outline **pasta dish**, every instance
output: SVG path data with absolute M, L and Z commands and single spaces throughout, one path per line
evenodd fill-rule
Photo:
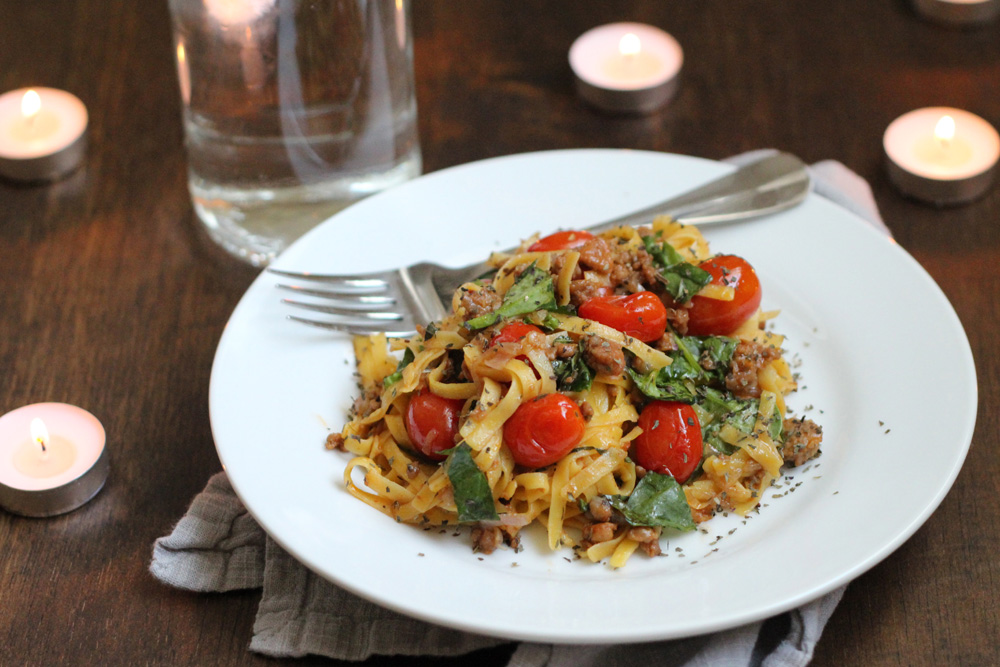
M 809 419 L 790 417 L 785 401 L 798 382 L 782 351 L 783 338 L 769 326 L 777 312 L 761 310 L 761 285 L 751 264 L 736 255 L 713 255 L 699 229 L 660 217 L 649 227 L 621 227 L 596 235 L 576 230 L 525 240 L 517 250 L 490 257 L 495 273 L 457 289 L 448 318 L 430 324 L 411 339 L 389 339 L 382 335 L 354 338 L 360 392 L 347 425 L 327 438 L 327 447 L 352 453 L 343 477 L 349 493 L 399 522 L 425 526 L 469 525 L 474 550 L 488 554 L 504 544 L 519 549 L 520 530 L 536 521 L 545 529 L 550 549 L 572 548 L 580 557 L 620 567 L 637 551 L 655 557 L 663 531 L 689 531 L 719 512 L 751 513 L 784 466 L 799 466 L 819 453 L 822 429 Z

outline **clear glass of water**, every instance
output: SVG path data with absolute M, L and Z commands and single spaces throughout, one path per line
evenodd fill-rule
M 422 163 L 417 133 L 409 0 L 169 0 L 173 23 L 179 80 L 183 104 L 190 191 L 195 211 L 212 238 L 231 253 L 257 266 L 264 266 L 304 232 L 358 199 L 419 175 Z

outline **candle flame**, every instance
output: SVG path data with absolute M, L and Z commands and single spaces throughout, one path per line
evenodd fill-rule
M 21 104 L 21 109 L 23 116 L 27 119 L 31 119 L 39 112 L 41 105 L 40 97 L 37 92 L 30 88 L 23 96 Z
M 39 444 L 43 452 L 45 451 L 49 442 L 49 434 L 46 426 L 43 420 L 39 418 L 35 418 L 30 422 L 31 439 Z
M 641 49 L 641 42 L 639 37 L 633 33 L 627 33 L 621 37 L 619 44 L 619 50 L 622 55 L 627 57 L 637 55 Z
M 955 121 L 950 115 L 943 115 L 935 127 L 934 134 L 935 138 L 944 146 L 949 145 L 955 135 Z

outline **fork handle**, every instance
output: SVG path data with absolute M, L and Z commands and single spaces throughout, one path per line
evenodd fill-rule
M 668 200 L 643 209 L 587 228 L 588 231 L 597 232 L 624 225 L 642 225 L 661 215 L 667 215 L 681 222 L 700 225 L 739 220 L 777 212 L 800 203 L 810 191 L 811 181 L 806 165 L 798 158 L 790 154 L 779 152 L 739 168 L 734 172 Z

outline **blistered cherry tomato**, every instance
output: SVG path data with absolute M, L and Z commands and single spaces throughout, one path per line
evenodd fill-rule
M 661 300 L 652 292 L 644 291 L 633 294 L 623 295 L 599 296 L 589 299 L 579 307 L 578 312 L 581 317 L 599 322 L 648 343 L 655 341 L 662 337 L 665 331 L 667 322 L 667 311 Z
M 520 405 L 504 425 L 503 437 L 517 464 L 532 468 L 539 468 L 557 462 L 580 442 L 584 433 L 586 423 L 578 405 L 564 394 L 554 393 L 541 396 Z
M 490 341 L 490 346 L 496 345 L 502 343 L 508 343 L 517 342 L 526 337 L 529 333 L 536 332 L 544 335 L 541 329 L 533 325 L 514 320 L 504 325 L 501 329 Z
M 590 240 L 594 238 L 594 235 L 585 231 L 571 231 L 558 232 L 542 238 L 537 241 L 528 248 L 528 252 L 537 252 L 561 250 L 577 248 L 582 246 Z
M 760 282 L 752 266 L 740 257 L 729 255 L 722 255 L 700 263 L 700 267 L 712 275 L 712 284 L 723 285 L 734 288 L 735 294 L 734 299 L 730 301 L 694 296 L 688 311 L 689 317 L 687 334 L 701 336 L 730 334 L 751 317 L 760 306 L 762 293 Z
M 441 397 L 425 389 L 412 396 L 405 412 L 405 427 L 412 443 L 420 452 L 434 460 L 441 461 L 446 458 L 438 452 L 455 447 L 455 437 L 459 428 L 459 418 L 464 402 L 459 399 L 450 399 Z
M 643 408 L 638 420 L 642 433 L 635 438 L 632 453 L 634 460 L 645 469 L 659 473 L 672 475 L 678 483 L 685 483 L 700 462 L 703 449 L 701 429 L 696 413 L 690 405 L 665 401 L 653 401 Z

